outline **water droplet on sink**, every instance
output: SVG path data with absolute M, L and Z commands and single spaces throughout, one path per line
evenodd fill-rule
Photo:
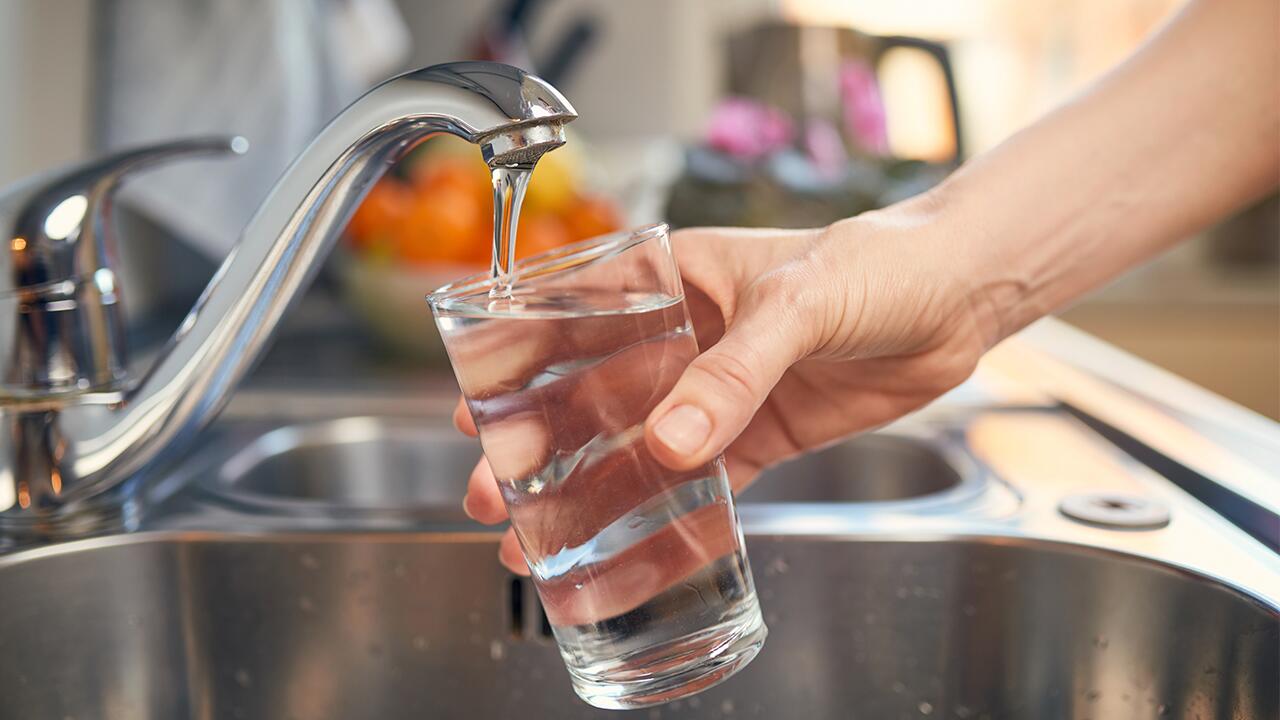
M 966 706 L 962 705 L 957 705 L 954 709 L 954 715 L 962 720 L 966 720 L 972 717 L 972 710 Z
M 864 617 L 864 622 L 868 625 L 872 625 L 876 624 L 877 620 L 875 613 L 867 613 Z
M 1164 704 L 1160 704 L 1157 708 L 1157 715 L 1162 716 L 1168 715 L 1169 711 L 1169 707 Z
M 777 613 L 771 611 L 765 613 L 765 620 L 766 624 L 771 625 L 775 624 L 779 621 L 779 617 Z
M 314 570 L 320 567 L 320 562 L 316 557 L 308 553 L 304 553 L 300 559 L 301 565 L 306 568 Z
M 403 563 L 396 563 L 393 567 L 393 574 L 398 578 L 403 578 L 407 576 L 407 570 Z
M 906 599 L 909 595 L 909 590 L 905 587 L 899 587 L 896 591 L 896 596 L 901 599 Z
M 901 681 L 896 681 L 891 685 L 891 689 L 894 693 L 899 694 L 905 693 L 905 686 Z
M 971 604 L 965 604 L 962 608 L 963 614 L 971 617 L 975 615 L 977 610 L 975 606 Z
M 902 571 L 903 575 L 910 576 L 914 576 L 918 574 L 918 570 L 912 563 L 907 563 L 902 566 Z
M 656 708 L 649 711 L 649 718 L 652 720 L 658 720 L 662 715 L 661 710 Z
M 779 556 L 769 563 L 765 570 L 766 576 L 779 575 L 786 574 L 789 570 L 789 564 L 784 557 Z
M 505 646 L 499 640 L 492 640 L 488 650 L 492 661 L 501 661 L 505 656 Z
M 413 637 L 412 644 L 415 650 L 421 651 L 426 650 L 429 646 L 429 642 L 426 637 L 419 635 Z
M 299 607 L 303 612 L 310 612 L 314 610 L 315 606 L 313 600 L 308 596 L 301 596 L 298 601 Z
M 1101 635 L 1096 635 L 1093 641 L 1094 646 L 1100 649 L 1105 650 L 1109 645 L 1109 640 L 1105 636 Z
M 248 671 L 242 668 L 238 668 L 235 672 L 234 676 L 237 684 L 244 688 L 248 688 L 252 686 L 252 676 Z
M 735 709 L 734 703 L 731 699 L 727 699 L 721 702 L 720 708 L 721 712 L 725 715 L 729 715 L 733 714 Z
M 927 701 L 923 701 L 919 703 L 918 708 L 919 712 L 923 715 L 931 715 L 933 711 L 933 705 Z
M 701 706 L 701 699 L 695 696 L 688 698 L 688 704 L 691 709 L 695 709 Z

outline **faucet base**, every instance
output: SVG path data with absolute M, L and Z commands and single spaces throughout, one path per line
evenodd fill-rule
M 81 504 L 70 505 L 51 512 L 13 517 L 0 517 L 0 555 L 28 547 L 138 530 L 142 514 L 142 502 L 138 494 L 114 491 Z

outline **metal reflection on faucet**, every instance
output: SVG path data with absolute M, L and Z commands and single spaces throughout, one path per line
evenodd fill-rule
M 30 511 L 0 510 L 0 532 L 57 526 L 56 519 L 66 517 L 195 435 L 221 408 L 230 392 L 253 364 L 291 301 L 308 283 L 367 189 L 398 159 L 426 136 L 445 132 L 475 143 L 490 166 L 526 164 L 566 142 L 563 125 L 577 117 L 571 105 L 551 85 L 517 68 L 485 61 L 433 66 L 394 78 L 375 88 L 338 115 L 284 173 L 245 229 L 239 242 L 150 370 L 135 382 L 125 378 L 117 290 L 102 283 L 96 272 L 111 267 L 104 213 L 94 211 L 95 201 L 104 200 L 121 175 L 134 167 L 182 152 L 242 151 L 243 140 L 217 138 L 186 146 L 138 151 L 98 163 L 79 227 L 65 232 L 73 252 L 58 252 L 49 242 L 65 228 L 50 222 L 69 198 L 65 193 L 53 204 L 31 204 L 85 171 L 46 180 L 33 196 L 30 184 L 0 197 L 0 222 L 14 223 L 37 214 L 45 223 L 24 237 L 39 259 L 32 268 L 0 255 L 0 332 L 15 339 L 0 355 L 0 468 L 9 469 L 14 482 L 31 487 Z M 75 306 L 31 316 L 17 298 L 50 293 L 50 280 L 71 284 L 47 301 L 71 300 Z M 52 491 L 52 474 L 58 473 L 61 492 Z
M 53 240 L 66 240 L 73 237 L 78 231 L 82 223 L 89 204 L 85 195 L 77 194 L 64 199 L 49 212 L 44 221 L 43 225 L 45 236 Z

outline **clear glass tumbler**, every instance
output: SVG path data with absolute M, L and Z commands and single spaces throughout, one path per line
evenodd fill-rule
M 746 665 L 760 649 L 766 636 L 725 469 L 720 459 L 686 473 L 669 470 L 651 457 L 643 437 L 644 421 L 698 351 L 665 224 L 592 239 L 524 260 L 512 272 L 514 291 L 508 298 L 492 293 L 496 283 L 486 273 L 443 287 L 428 298 L 449 355 L 577 693 L 590 704 L 605 708 L 635 708 L 669 701 L 710 687 Z

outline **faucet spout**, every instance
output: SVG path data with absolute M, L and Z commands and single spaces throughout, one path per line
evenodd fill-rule
M 392 164 L 428 135 L 447 132 L 476 144 L 490 166 L 527 164 L 565 142 L 564 124 L 576 118 L 576 111 L 554 87 L 518 68 L 491 62 L 462 62 L 434 66 L 401 75 L 379 85 L 341 112 L 287 169 L 244 230 L 240 240 L 155 363 L 135 387 L 111 402 L 82 402 L 57 408 L 27 430 L 39 438 L 23 438 L 21 452 L 42 454 L 57 483 L 33 482 L 15 469 L 11 457 L 0 457 L 0 483 L 23 482 L 29 506 L 56 513 L 93 498 L 185 443 L 220 411 L 232 390 L 260 356 L 282 315 L 308 284 L 364 194 Z M 16 504 L 0 508 L 0 528 L 33 515 Z M 36 487 L 43 488 L 39 498 L 30 496 Z

